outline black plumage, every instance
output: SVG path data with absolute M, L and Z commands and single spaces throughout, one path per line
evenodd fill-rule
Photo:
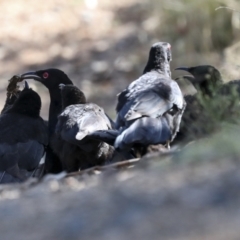
M 115 147 L 118 148 L 134 146 L 136 144 L 145 146 L 150 144 L 167 143 L 173 140 L 179 128 L 181 117 L 185 107 L 185 102 L 181 91 L 177 83 L 171 79 L 171 74 L 169 62 L 171 59 L 171 47 L 169 43 L 160 42 L 153 45 L 150 51 L 148 61 L 142 76 L 133 82 L 124 90 L 118 95 L 118 103 L 116 109 L 117 113 L 116 128 L 121 129 L 121 133 L 117 138 L 115 142 Z
M 191 76 L 184 76 L 184 78 L 190 81 L 196 89 L 199 92 L 206 97 L 214 97 L 219 94 L 220 95 L 232 95 L 235 90 L 240 97 L 240 80 L 233 80 L 228 82 L 224 82 L 222 78 L 221 74 L 218 69 L 217 70 L 214 66 L 208 65 L 198 65 L 200 66 L 190 67 L 180 67 L 175 69 L 178 70 L 183 70 L 188 72 L 192 74 L 192 78 Z
M 48 69 L 44 70 L 41 70 L 33 72 L 28 72 L 21 75 L 21 79 L 33 79 L 41 83 L 49 90 L 50 98 L 49 117 L 48 124 L 49 140 L 50 142 L 47 148 L 45 163 L 45 173 L 57 173 L 62 171 L 62 165 L 60 160 L 57 155 L 53 152 L 51 144 L 53 139 L 55 135 L 55 128 L 57 123 L 57 119 L 62 110 L 62 105 L 61 92 L 59 88 L 59 84 L 65 84 L 72 85 L 72 82 L 64 72 L 58 69 Z
M 53 149 L 58 155 L 62 162 L 64 170 L 69 172 L 94 166 L 103 164 L 107 161 L 111 159 L 114 151 L 113 147 L 101 141 L 95 140 L 88 138 L 88 134 L 98 130 L 106 130 L 111 129 L 111 124 L 103 109 L 94 103 L 87 103 L 83 92 L 79 90 L 76 86 L 60 84 L 62 96 L 62 102 L 63 110 L 61 114 L 59 115 L 56 127 L 56 134 L 53 143 Z
M 219 127 L 219 123 L 224 121 L 227 122 L 233 122 L 237 119 L 236 114 L 239 111 L 237 102 L 239 101 L 240 93 L 240 81 L 233 81 L 226 83 L 224 83 L 220 72 L 214 67 L 210 65 L 199 65 L 201 66 L 189 67 L 180 67 L 176 70 L 185 70 L 192 74 L 192 76 L 184 76 L 183 78 L 191 82 L 198 92 L 193 95 L 185 95 L 185 101 L 187 102 L 187 106 L 183 115 L 179 133 L 173 143 L 187 142 L 207 135 L 214 132 Z
M 201 92 L 201 94 L 210 96 L 220 88 L 222 87 L 223 83 L 223 81 L 220 72 L 214 67 L 210 65 L 199 65 L 201 66 L 189 67 L 180 67 L 175 69 L 178 70 L 183 70 L 188 72 L 192 74 L 193 76 L 192 78 L 188 76 L 188 79 L 193 85 L 196 89 L 196 90 Z
M 25 87 L 21 92 L 18 97 L 12 105 L 13 106 L 2 113 L 0 117 L 0 168 L 1 174 L 0 178 L 1 182 L 12 182 L 23 181 L 29 176 L 29 172 L 33 172 L 37 168 L 40 161 L 45 153 L 45 149 L 48 143 L 48 137 L 47 128 L 43 120 L 40 116 L 41 100 L 38 94 L 28 87 L 27 82 Z

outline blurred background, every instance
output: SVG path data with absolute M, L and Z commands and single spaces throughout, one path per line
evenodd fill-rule
M 240 78 L 240 12 L 224 9 L 214 10 L 220 6 L 227 6 L 240 11 L 240 5 L 238 0 L 217 1 L 213 0 L 144 0 L 140 1 L 134 0 L 123 0 L 119 1 L 105 0 L 51 0 L 43 2 L 28 0 L 0 0 L 0 58 L 1 62 L 0 75 L 1 86 L 0 90 L 1 108 L 5 99 L 5 90 L 9 79 L 15 74 L 19 74 L 28 71 L 54 67 L 63 70 L 85 93 L 90 101 L 95 102 L 104 108 L 109 115 L 115 119 L 116 94 L 122 90 L 132 81 L 141 75 L 146 63 L 151 44 L 158 41 L 167 41 L 172 45 L 173 59 L 171 66 L 174 77 L 179 76 L 181 72 L 175 72 L 174 68 L 180 66 L 191 66 L 199 64 L 210 64 L 219 68 L 226 81 Z M 43 102 L 42 115 L 45 119 L 48 115 L 49 99 L 47 89 L 31 80 L 30 85 L 40 93 Z

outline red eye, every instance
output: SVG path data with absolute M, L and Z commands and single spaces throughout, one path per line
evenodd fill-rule
M 48 72 L 44 72 L 46 73 L 43 73 L 43 77 L 44 79 L 48 78 L 49 75 Z

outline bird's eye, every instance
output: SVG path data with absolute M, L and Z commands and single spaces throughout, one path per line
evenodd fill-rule
M 43 74 L 43 78 L 46 79 L 47 79 L 49 75 L 48 72 L 44 72 Z

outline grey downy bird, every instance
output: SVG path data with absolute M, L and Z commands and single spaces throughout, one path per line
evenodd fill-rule
M 59 116 L 55 131 L 55 137 L 53 140 L 52 144 L 54 151 L 60 159 L 63 165 L 63 169 L 69 172 L 81 170 L 98 165 L 102 165 L 112 158 L 114 152 L 114 148 L 102 141 L 95 140 L 88 137 L 89 133 L 99 130 L 106 130 L 111 129 L 111 123 L 102 108 L 93 103 L 87 103 L 84 93 L 75 86 L 60 84 L 59 86 L 61 90 L 63 110 Z
M 124 90 L 118 95 L 118 101 L 116 109 L 117 113 L 116 128 L 121 129 L 121 133 L 117 138 L 115 142 L 115 147 L 122 149 L 134 147 L 134 145 L 145 147 L 152 144 L 169 144 L 175 137 L 178 131 L 182 115 L 185 108 L 185 102 L 181 91 L 177 83 L 171 79 L 171 75 L 169 62 L 171 61 L 171 47 L 169 43 L 160 42 L 155 44 L 151 48 L 147 64 L 141 77 L 134 81 Z
M 138 155 L 144 155 L 147 150 L 147 146 L 154 144 L 163 144 L 168 145 L 174 138 L 178 130 L 185 104 L 182 93 L 177 83 L 171 79 L 171 74 L 169 62 L 172 60 L 170 43 L 160 42 L 154 44 L 150 50 L 148 61 L 142 76 L 133 82 L 124 90 L 118 95 L 118 103 L 116 109 L 117 113 L 116 130 L 106 131 L 98 131 L 91 134 L 96 137 L 114 145 L 118 150 L 127 150 L 134 148 Z

